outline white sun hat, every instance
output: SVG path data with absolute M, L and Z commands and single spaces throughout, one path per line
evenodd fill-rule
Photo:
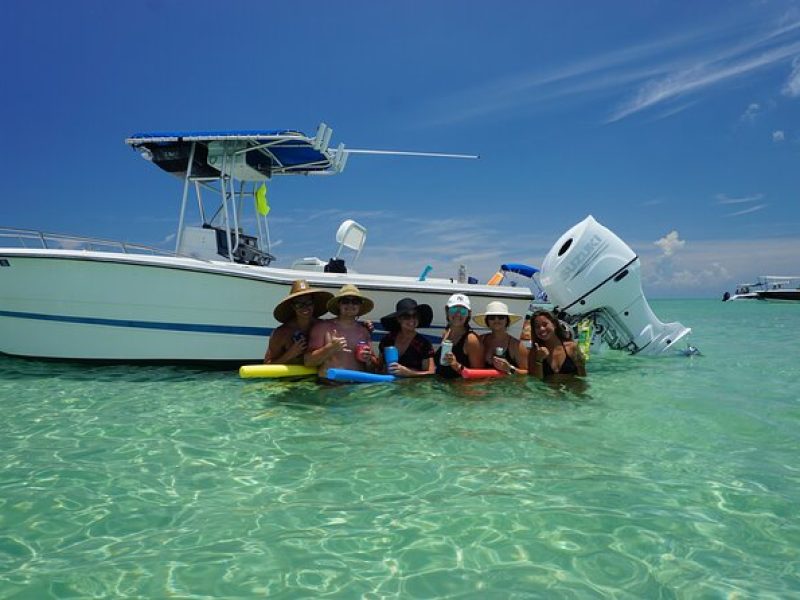
M 493 301 L 488 303 L 486 310 L 482 313 L 477 314 L 472 318 L 480 327 L 487 327 L 486 322 L 486 317 L 494 315 L 505 316 L 509 318 L 509 325 L 514 324 L 522 318 L 521 315 L 510 313 L 507 305 L 500 301 Z

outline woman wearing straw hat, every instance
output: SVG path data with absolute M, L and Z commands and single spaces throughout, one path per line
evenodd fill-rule
M 283 325 L 275 329 L 270 337 L 268 346 L 263 363 L 292 364 L 304 364 L 303 356 L 306 352 L 310 331 L 320 316 L 327 312 L 327 303 L 333 297 L 332 293 L 310 287 L 306 280 L 294 280 L 289 295 L 285 298 L 274 308 L 273 317 Z
M 508 327 L 521 319 L 520 315 L 510 313 L 507 305 L 499 301 L 488 302 L 485 312 L 475 315 L 474 320 L 479 326 L 490 328 L 489 332 L 481 336 L 482 351 L 486 365 L 506 373 L 527 375 L 528 357 L 528 350 L 519 340 L 508 333 Z
M 404 298 L 396 303 L 396 311 L 381 318 L 381 324 L 389 333 L 381 339 L 379 346 L 379 358 L 383 356 L 384 348 L 394 346 L 397 350 L 398 360 L 386 366 L 389 373 L 404 377 L 417 377 L 433 375 L 435 368 L 433 359 L 434 353 L 432 344 L 423 336 L 416 331 L 418 327 L 426 328 L 430 326 L 433 316 L 432 308 L 426 304 L 418 304 L 413 298 Z
M 327 303 L 327 310 L 335 315 L 334 319 L 319 321 L 311 330 L 309 351 L 305 356 L 305 366 L 318 367 L 319 377 L 326 378 L 327 368 L 335 368 L 362 371 L 374 371 L 378 362 L 371 349 L 371 335 L 367 326 L 356 319 L 370 312 L 374 306 L 373 301 L 362 294 L 355 285 L 346 284 Z

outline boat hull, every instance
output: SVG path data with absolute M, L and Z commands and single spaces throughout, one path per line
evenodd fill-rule
M 187 362 L 253 362 L 262 360 L 270 333 L 279 325 L 272 316 L 273 307 L 289 293 L 292 280 L 305 278 L 314 286 L 334 292 L 346 283 L 353 283 L 375 301 L 375 309 L 366 317 L 376 323 L 375 339 L 381 336 L 379 317 L 394 311 L 396 302 L 406 295 L 434 307 L 434 323 L 421 332 L 433 339 L 439 339 L 445 324 L 444 305 L 448 295 L 460 291 L 470 294 L 475 314 L 493 300 L 506 301 L 511 311 L 524 315 L 533 299 L 529 289 L 452 283 L 446 280 L 418 281 L 412 278 L 375 275 L 323 273 L 221 263 L 182 258 L 61 250 L 2 249 L 0 253 L 4 266 L 0 268 L 0 352 L 17 356 L 73 360 Z M 519 335 L 519 323 L 513 332 Z
M 769 302 L 800 302 L 800 290 L 776 289 L 778 290 L 767 290 L 758 292 L 759 299 L 768 301 Z

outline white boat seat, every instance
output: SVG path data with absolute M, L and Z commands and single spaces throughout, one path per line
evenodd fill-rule
M 341 223 L 336 234 L 336 241 L 339 245 L 334 258 L 339 258 L 343 248 L 347 248 L 356 251 L 352 263 L 358 258 L 366 240 L 366 228 L 352 219 L 348 219 Z

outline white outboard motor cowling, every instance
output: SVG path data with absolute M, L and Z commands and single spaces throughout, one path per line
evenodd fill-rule
M 639 259 L 629 246 L 607 228 L 599 224 L 591 215 L 563 234 L 546 256 L 541 268 L 540 282 L 557 310 L 573 317 L 593 316 L 604 341 L 612 348 L 626 349 L 635 354 L 658 355 L 666 352 L 692 330 L 677 322 L 663 324 L 653 312 L 642 292 Z

